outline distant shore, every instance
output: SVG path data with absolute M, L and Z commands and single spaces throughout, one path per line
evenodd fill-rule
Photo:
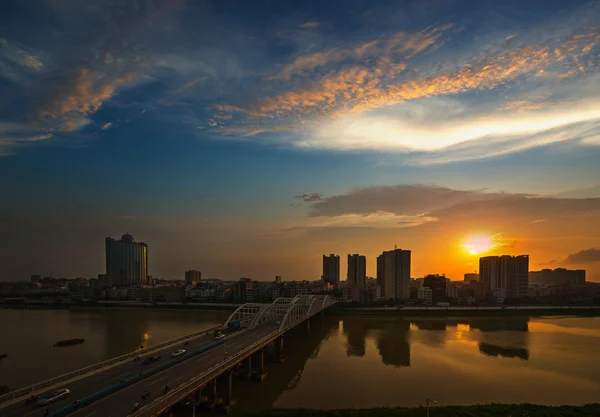
M 52 303 L 41 301 L 37 302 L 30 300 L 26 302 L 6 300 L 0 302 L 0 308 L 23 309 L 74 309 L 97 308 L 136 308 L 159 309 L 176 309 L 199 310 L 234 310 L 242 304 L 226 303 L 180 303 L 158 302 L 114 301 L 81 302 L 65 303 Z
M 588 316 L 600 316 L 600 306 L 508 306 L 504 308 L 500 307 L 360 307 L 334 306 L 331 312 L 337 315 L 361 315 L 372 316 L 374 315 L 385 316 L 393 315 L 398 316 L 417 316 L 421 317 L 426 316 L 439 317 L 482 316 L 562 316 L 566 315 L 571 316 L 575 315 Z
M 539 417 L 600 417 L 600 404 L 591 404 L 580 406 L 558 406 L 554 407 L 529 404 L 490 404 L 488 405 L 460 406 L 435 406 L 430 408 L 430 417 L 506 417 L 510 416 Z M 415 407 L 413 408 L 382 408 L 360 409 L 323 410 L 301 409 L 275 409 L 267 411 L 241 414 L 242 417 L 371 417 L 423 417 L 427 416 L 425 407 Z

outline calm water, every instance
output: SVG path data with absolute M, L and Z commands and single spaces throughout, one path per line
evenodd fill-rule
M 465 404 L 499 402 L 529 402 L 543 404 L 580 404 L 599 401 L 600 390 L 600 318 L 517 318 L 405 319 L 398 317 L 351 317 L 327 317 L 312 323 L 310 333 L 303 327 L 288 334 L 285 340 L 286 360 L 281 364 L 267 363 L 268 378 L 261 384 L 243 381 L 234 381 L 234 393 L 238 401 L 235 412 L 281 407 L 338 408 L 344 407 L 413 406 L 422 404 L 425 398 L 435 399 L 441 404 Z M 22 311 L 16 310 L 0 310 L 0 353 L 9 353 L 9 357 L 0 362 L 0 385 L 19 386 L 132 350 L 141 343 L 155 343 L 224 321 L 226 312 L 141 310 Z M 72 337 L 86 337 L 86 344 L 63 349 L 51 348 L 55 341 Z

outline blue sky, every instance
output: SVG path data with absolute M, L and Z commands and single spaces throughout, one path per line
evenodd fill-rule
M 497 252 L 531 253 L 533 267 L 561 266 L 584 267 L 600 281 L 600 254 L 576 266 L 570 256 L 600 247 L 599 213 L 600 97 L 600 1 L 533 1 L 523 2 L 429 1 L 253 2 L 152 0 L 122 1 L 3 1 L 0 30 L 0 190 L 3 196 L 0 279 L 22 279 L 34 273 L 89 277 L 103 272 L 103 238 L 129 232 L 150 245 L 150 272 L 156 276 L 177 278 L 191 267 L 216 277 L 269 279 L 276 274 L 291 279 L 318 279 L 320 253 L 365 253 L 370 258 L 369 273 L 374 274 L 374 255 L 395 245 L 414 250 L 413 276 L 447 271 L 456 280 L 477 262 L 460 251 L 463 239 L 477 233 L 495 237 Z M 477 217 L 488 203 L 501 214 Z M 453 210 L 442 201 L 455 194 Z M 364 210 L 361 198 L 369 198 L 373 204 Z

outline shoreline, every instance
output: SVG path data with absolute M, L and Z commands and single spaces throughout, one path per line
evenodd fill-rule
M 67 310 L 92 309 L 128 309 L 132 308 L 141 309 L 158 309 L 162 310 L 166 309 L 179 310 L 207 310 L 220 311 L 227 310 L 232 311 L 238 308 L 240 304 L 214 303 L 159 303 L 137 302 L 111 302 L 81 303 L 44 303 L 40 302 L 36 303 L 13 302 L 5 303 L 0 303 L 0 309 L 4 308 L 9 309 L 48 310 Z
M 430 413 L 432 417 L 500 417 L 517 416 L 540 417 L 596 417 L 600 415 L 600 404 L 596 403 L 577 406 L 549 406 L 530 404 L 497 404 L 493 403 L 485 405 L 455 406 L 430 406 Z M 428 415 L 426 406 L 408 408 L 404 407 L 391 408 L 385 407 L 378 408 L 317 410 L 313 409 L 273 409 L 260 412 L 250 412 L 238 414 L 242 417 L 364 417 L 422 417 Z
M 404 308 L 364 308 L 342 307 L 335 306 L 331 309 L 330 314 L 344 316 L 344 315 L 359 316 L 394 316 L 409 317 L 413 316 L 424 317 L 459 317 L 463 316 L 500 317 L 548 316 L 578 316 L 593 317 L 600 316 L 600 308 L 596 307 L 572 308 L 549 308 L 545 306 L 538 308 L 531 307 L 519 309 L 484 309 L 442 308 L 434 309 L 430 307 L 421 309 L 413 308 L 408 309 Z

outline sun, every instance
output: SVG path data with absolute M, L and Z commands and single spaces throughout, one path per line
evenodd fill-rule
M 471 254 L 479 254 L 491 250 L 495 245 L 493 241 L 492 242 L 493 236 L 475 235 L 470 237 L 465 241 L 464 246 L 465 250 Z

